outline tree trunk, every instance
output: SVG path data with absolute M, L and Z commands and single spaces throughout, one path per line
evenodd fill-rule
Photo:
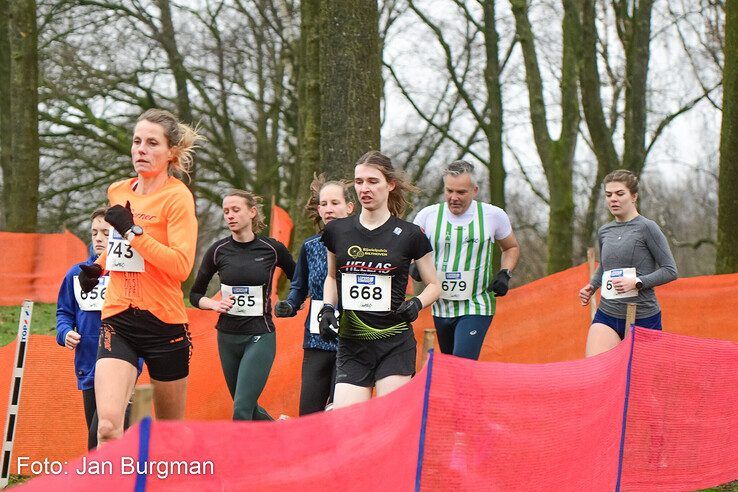
M 9 88 L 4 90 L 0 90 L 0 168 L 3 174 L 4 182 L 6 178 L 6 172 L 10 173 L 11 159 L 11 143 L 10 139 L 12 128 L 10 113 L 10 95 L 9 91 L 10 83 L 10 56 L 9 33 L 9 22 L 7 22 L 9 15 L 9 9 L 8 0 L 0 0 L 0 19 L 6 19 L 0 22 L 0 88 Z M 3 192 L 2 209 L 2 214 L 0 214 L 0 230 L 5 230 L 5 195 Z
M 267 92 L 270 82 L 264 68 L 267 64 L 266 48 L 262 38 L 256 37 L 258 62 L 256 74 L 257 84 L 256 118 L 254 124 L 256 130 L 255 135 L 255 166 L 256 172 L 253 182 L 254 187 L 258 186 L 257 193 L 264 198 L 264 214 L 266 222 L 269 223 L 271 216 L 271 209 L 270 205 L 272 197 L 278 190 L 278 178 L 277 151 L 273 146 L 273 140 L 270 136 L 271 123 L 270 118 L 270 106 L 267 100 Z
M 489 112 L 489 120 L 484 129 L 488 143 L 489 161 L 489 181 L 488 186 L 490 198 L 490 203 L 504 209 L 506 203 L 504 189 L 506 174 L 503 162 L 503 144 L 502 140 L 503 124 L 503 112 L 501 82 L 500 83 L 501 70 L 499 52 L 499 35 L 496 28 L 495 0 L 485 0 L 482 4 L 483 12 L 483 29 L 485 45 L 486 64 L 484 74 Z M 501 251 L 499 246 L 495 245 L 492 269 L 496 272 L 500 269 Z
M 9 109 L 12 120 L 10 134 L 10 162 L 3 169 L 4 188 L 3 193 L 6 230 L 17 232 L 35 232 L 37 228 L 37 219 L 39 172 L 38 97 L 37 31 L 36 22 L 36 0 L 14 0 L 10 2 L 9 15 L 10 79 L 9 91 L 10 97 Z
M 178 118 L 189 125 L 193 124 L 193 117 L 187 84 L 188 74 L 184 66 L 183 58 L 178 48 L 172 17 L 171 6 L 169 0 L 157 0 L 156 2 L 161 14 L 161 29 L 159 36 L 160 42 L 166 53 L 174 79 L 177 93 L 176 102 L 177 106 Z M 195 188 L 196 168 L 194 160 L 190 174 L 190 181 L 185 181 L 195 194 Z
M 322 0 L 320 10 L 320 85 L 321 89 L 320 100 L 320 164 L 330 178 L 348 178 L 353 176 L 354 163 L 366 152 L 373 149 L 379 150 L 380 134 L 381 65 L 379 47 L 377 0 Z
M 495 0 L 485 0 L 483 4 L 484 34 L 486 61 L 484 75 L 488 101 L 489 115 L 489 125 L 485 129 L 489 150 L 489 183 L 490 203 L 501 208 L 505 208 L 505 200 L 504 189 L 506 174 L 503 163 L 503 144 L 502 140 L 503 124 L 503 117 L 502 94 L 500 78 L 501 70 L 499 58 L 499 36 L 496 30 L 495 17 Z
M 545 171 L 548 167 L 552 159 L 551 138 L 548 131 L 546 106 L 543 94 L 543 84 L 537 57 L 534 37 L 528 15 L 528 0 L 510 0 L 515 20 L 516 32 L 522 50 L 525 73 L 525 79 L 528 92 L 529 110 L 535 145 Z
M 562 26 L 562 64 L 560 88 L 562 111 L 562 126 L 559 138 L 554 144 L 549 182 L 550 200 L 548 242 L 548 265 L 547 269 L 549 274 L 564 270 L 572 266 L 574 209 L 573 190 L 573 163 L 579 129 L 580 117 L 577 77 L 577 47 L 580 41 L 576 11 L 571 3 L 565 0 L 563 4 L 564 8 L 564 16 Z
M 628 20 L 627 40 L 625 44 L 626 54 L 625 115 L 625 126 L 623 160 L 623 167 L 629 169 L 635 173 L 640 174 L 645 163 L 645 145 L 647 98 L 647 79 L 650 54 L 651 15 L 653 4 L 652 0 L 642 0 L 634 3 L 633 11 Z
M 590 196 L 586 214 L 580 249 L 578 256 L 584 258 L 588 247 L 591 247 L 594 237 L 596 209 L 600 198 L 601 182 L 608 173 L 618 168 L 620 162 L 612 140 L 612 135 L 604 114 L 601 95 L 601 82 L 597 62 L 597 34 L 595 20 L 595 0 L 580 0 L 582 5 L 581 10 L 581 45 L 579 60 L 579 79 L 583 112 L 592 143 L 593 149 L 597 162 L 597 170 L 594 183 L 590 191 Z
M 727 0 L 725 4 L 726 15 L 723 82 L 723 106 L 720 150 L 718 227 L 717 238 L 716 273 L 738 273 L 738 203 L 738 0 Z
M 294 172 L 297 182 L 296 197 L 291 212 L 295 227 L 293 244 L 301 244 L 303 239 L 313 233 L 313 224 L 306 220 L 301 220 L 304 216 L 304 207 L 310 195 L 309 184 L 320 168 L 320 105 L 321 101 L 320 80 L 320 35 L 319 28 L 320 0 L 302 0 L 300 4 L 301 12 L 301 26 L 300 53 L 298 73 L 298 126 L 299 166 Z
M 193 119 L 187 83 L 188 74 L 184 66 L 183 58 L 178 48 L 172 17 L 171 6 L 169 0 L 157 0 L 157 5 L 160 10 L 161 16 L 161 31 L 159 35 L 161 44 L 165 51 L 174 77 L 177 94 L 176 101 L 177 105 L 178 117 L 186 123 L 191 124 Z
M 550 164 L 550 170 L 546 173 L 549 184 L 549 220 L 547 236 L 547 273 L 552 274 L 572 267 L 573 235 L 572 236 L 574 212 L 572 173 L 573 147 L 559 141 L 554 143 L 553 158 Z
M 193 118 L 187 84 L 188 75 L 184 65 L 183 57 L 178 49 L 172 17 L 171 6 L 169 0 L 157 0 L 156 2 L 161 14 L 161 30 L 158 36 L 161 44 L 166 53 L 174 79 L 177 93 L 176 99 L 177 111 L 177 118 L 189 125 L 193 125 Z M 189 179 L 184 180 L 195 197 L 195 204 L 197 204 L 196 173 L 197 175 L 196 154 L 189 172 Z M 196 270 L 193 268 L 188 277 L 182 284 L 183 293 L 188 293 L 194 281 Z
M 651 16 L 653 5 L 653 0 L 644 0 L 634 4 L 632 12 L 628 12 L 629 2 L 618 2 L 614 4 L 618 35 L 623 46 L 626 58 L 625 85 L 624 144 L 622 160 L 617 154 L 613 140 L 613 129 L 609 127 L 605 119 L 600 89 L 601 85 L 597 59 L 596 0 L 575 0 L 574 4 L 580 3 L 581 32 L 582 36 L 579 76 L 584 114 L 597 162 L 597 173 L 591 190 L 579 254 L 583 258 L 594 237 L 597 205 L 601 196 L 601 182 L 608 173 L 618 168 L 626 168 L 640 175 L 645 165 L 645 140 L 647 117 L 647 84 L 650 53 Z
M 552 139 L 549 132 L 539 64 L 536 53 L 534 38 L 528 16 L 528 2 L 524 0 L 511 0 L 512 10 L 515 18 L 517 35 L 522 49 L 528 90 L 531 120 L 535 142 L 548 184 L 549 194 L 549 218 L 547 240 L 547 270 L 550 274 L 569 268 L 572 264 L 572 252 L 573 246 L 572 235 L 574 213 L 572 164 L 577 140 L 577 133 L 580 119 L 578 102 L 576 46 L 579 38 L 577 31 L 576 13 L 570 3 L 565 2 L 562 36 L 563 51 L 560 89 L 562 110 L 561 133 L 557 140 Z

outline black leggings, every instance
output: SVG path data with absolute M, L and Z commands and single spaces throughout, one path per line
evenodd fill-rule
M 97 433 L 98 421 L 96 411 L 95 393 L 94 388 L 91 388 L 86 390 L 82 390 L 83 402 L 86 422 L 88 430 L 88 442 L 87 447 L 88 451 L 97 447 Z
M 299 414 L 303 415 L 323 411 L 327 403 L 332 402 L 335 384 L 336 352 L 305 348 L 302 367 L 302 378 Z
M 233 420 L 273 420 L 266 410 L 258 405 L 258 400 L 267 381 L 276 354 L 276 336 L 274 332 L 258 335 L 249 335 L 231 334 L 218 331 L 217 338 L 220 359 L 225 379 L 230 393 L 234 400 L 233 413 Z
M 89 451 L 97 447 L 97 436 L 98 420 L 96 410 L 95 392 L 94 387 L 86 390 L 82 390 L 83 402 L 86 423 L 88 430 L 88 442 L 87 446 Z M 126 409 L 124 420 L 124 429 L 128 429 L 130 422 L 130 415 L 131 405 L 129 404 Z

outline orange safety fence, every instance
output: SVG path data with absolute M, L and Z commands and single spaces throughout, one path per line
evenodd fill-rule
M 504 362 L 542 363 L 573 360 L 582 358 L 589 321 L 589 309 L 579 306 L 577 292 L 587 280 L 587 266 L 579 266 L 512 290 L 506 297 L 498 299 L 498 311 L 485 343 L 482 360 Z M 70 460 L 85 453 L 86 436 L 81 397 L 74 380 L 72 352 L 55 344 L 54 337 L 33 335 L 29 343 L 14 451 L 14 456 L 24 456 L 34 460 L 52 459 Z M 681 279 L 658 289 L 657 294 L 663 307 L 665 331 L 727 340 L 738 341 L 738 320 L 733 315 L 733 306 L 738 305 L 738 274 Z M 214 327 L 217 316 L 214 312 L 189 309 L 189 315 L 194 347 L 188 386 L 186 419 L 205 420 L 222 420 L 231 418 L 232 404 L 220 368 Z M 277 330 L 277 356 L 260 403 L 274 416 L 285 413 L 296 417 L 298 405 L 305 309 L 295 318 L 275 319 Z M 9 381 L 15 347 L 12 343 L 0 349 L 0 412 L 5 414 Z M 422 343 L 422 330 L 433 325 L 427 308 L 415 324 L 416 338 Z M 17 472 L 15 459 L 11 471 Z
M 273 197 L 269 230 L 269 236 L 281 242 L 284 246 L 289 247 L 293 228 L 293 222 L 287 211 L 275 204 Z M 272 296 L 272 303 L 278 302 L 277 292 L 277 288 L 282 273 L 282 269 L 275 269 L 272 279 L 272 285 L 275 286 Z
M 391 394 L 360 405 L 284 422 L 157 422 L 146 419 L 122 438 L 81 460 L 59 465 L 23 486 L 28 490 L 290 490 L 694 490 L 720 484 L 738 478 L 738 343 L 697 338 L 637 328 L 618 347 L 594 358 L 544 364 L 521 364 L 471 361 L 441 354 L 432 356 L 427 366 L 410 383 Z
M 83 242 L 69 231 L 57 234 L 44 234 L 0 232 L 0 280 L 0 305 L 5 306 L 20 305 L 26 298 L 39 302 L 52 303 L 56 302 L 60 284 L 69 268 L 74 264 L 85 260 L 88 256 L 87 248 Z

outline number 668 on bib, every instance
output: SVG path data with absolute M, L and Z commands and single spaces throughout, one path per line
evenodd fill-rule
M 391 276 L 382 275 L 360 274 L 350 274 L 342 273 L 341 280 L 341 300 L 343 308 L 356 311 L 386 312 L 391 310 Z

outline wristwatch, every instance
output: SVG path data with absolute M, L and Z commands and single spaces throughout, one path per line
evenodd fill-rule
M 643 287 L 643 283 L 640 278 L 637 278 L 636 276 L 636 281 L 635 286 L 637 290 L 641 290 Z
M 143 229 L 141 226 L 137 225 L 134 224 L 127 232 L 126 230 L 125 238 L 129 241 L 133 238 L 131 235 L 135 236 L 139 236 L 143 234 Z
M 512 277 L 512 275 L 509 269 L 501 269 L 500 272 L 504 272 L 508 278 L 509 279 L 513 278 Z

